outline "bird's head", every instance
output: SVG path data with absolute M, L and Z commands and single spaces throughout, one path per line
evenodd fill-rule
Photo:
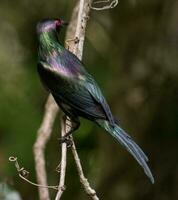
M 37 32 L 39 33 L 53 31 L 59 32 L 60 29 L 65 26 L 69 24 L 68 23 L 60 19 L 44 19 L 40 21 L 37 25 Z

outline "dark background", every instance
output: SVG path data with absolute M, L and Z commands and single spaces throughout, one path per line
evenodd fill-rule
M 82 119 L 82 126 L 74 136 L 84 169 L 86 175 L 102 200 L 173 200 L 178 199 L 178 88 L 178 4 L 177 0 L 121 0 L 116 8 L 105 11 L 92 11 L 87 29 L 83 60 L 88 71 L 95 77 L 102 89 L 114 114 L 119 120 L 123 128 L 132 135 L 135 140 L 144 150 L 150 159 L 149 164 L 154 175 L 156 183 L 152 185 L 134 159 L 109 135 L 88 121 Z M 59 17 L 69 21 L 75 1 L 57 0 L 48 1 L 44 0 L 0 0 L 0 7 L 0 180 L 1 184 L 7 184 L 10 189 L 18 191 L 24 200 L 38 200 L 37 188 L 25 182 L 19 178 L 14 166 L 8 160 L 9 156 L 13 155 L 17 156 L 20 164 L 30 171 L 30 179 L 35 180 L 34 162 L 32 149 L 36 136 L 36 132 L 41 123 L 47 94 L 41 84 L 36 70 L 37 52 L 36 23 L 43 18 L 50 17 Z M 46 152 L 49 185 L 58 185 L 59 175 L 54 171 L 60 160 L 59 143 L 58 139 L 60 127 L 58 117 L 56 121 L 54 130 Z M 69 150 L 66 182 L 67 188 L 62 199 L 72 199 L 79 200 L 89 199 L 81 188 L 71 153 Z M 61 41 L 64 41 L 65 30 L 60 35 Z M 50 191 L 53 196 L 56 192 Z

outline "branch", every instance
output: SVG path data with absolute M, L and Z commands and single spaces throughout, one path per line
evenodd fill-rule
M 70 38 L 75 38 L 73 39 L 68 39 L 68 41 L 74 41 L 73 45 L 72 47 L 72 43 L 68 48 L 72 50 L 70 51 L 73 53 L 80 59 L 82 58 L 83 50 L 83 46 L 85 37 L 85 33 L 87 21 L 89 17 L 90 6 L 91 0 L 86 1 L 82 0 L 80 0 L 80 1 L 79 5 L 75 6 L 79 9 L 78 13 L 78 17 L 75 25 L 76 25 L 75 37 L 70 37 L 73 35 L 66 35 Z M 76 165 L 77 169 L 81 184 L 82 184 L 85 191 L 87 195 L 88 195 L 94 200 L 99 200 L 94 189 L 92 189 L 87 179 L 85 178 L 80 160 L 80 159 L 77 152 L 74 141 L 72 135 L 71 137 L 72 144 L 71 148 L 72 152 Z M 57 194 L 57 195 L 55 200 L 59 200 L 61 196 L 62 191 L 60 190 Z M 68 127 L 72 127 L 72 121 L 71 123 L 69 118 L 68 120 Z M 62 171 L 62 159 L 61 161 L 61 176 L 63 177 L 62 173 L 64 173 L 66 172 Z M 75 17 L 76 15 L 75 9 L 72 17 Z M 60 187 L 60 185 L 61 181 L 59 184 L 59 189 Z M 76 38 L 78 39 L 76 43 Z M 66 131 L 67 133 L 70 129 Z M 64 186 L 64 184 L 61 185 Z
M 61 156 L 60 171 L 60 178 L 58 190 L 55 200 L 60 200 L 61 197 L 65 189 L 65 177 L 66 171 L 67 155 L 67 145 L 65 142 L 61 144 Z M 65 130 L 67 129 L 66 122 L 67 121 L 61 120 L 61 137 L 64 137 L 66 133 L 69 130 Z
M 77 10 L 78 8 L 78 12 L 77 14 L 75 8 L 73 14 L 72 18 L 76 19 L 74 23 L 75 29 L 72 29 L 71 26 L 73 26 L 73 22 L 69 27 L 72 31 L 73 32 L 68 32 L 67 36 L 67 40 L 65 41 L 73 41 L 68 48 L 74 54 L 81 60 L 82 59 L 83 51 L 83 47 L 85 36 L 86 27 L 88 19 L 89 19 L 90 5 L 92 1 L 93 0 L 79 0 L 78 4 L 76 6 Z
M 34 186 L 46 188 L 57 190 L 58 190 L 58 186 L 52 186 L 44 185 L 40 185 L 36 183 L 31 181 L 28 179 L 29 171 L 28 171 L 23 167 L 20 166 L 18 161 L 17 157 L 11 156 L 10 158 L 9 156 L 9 161 L 12 162 L 16 163 L 15 164 L 16 169 L 20 178 L 32 185 Z
M 95 200 L 99 200 L 99 199 L 96 194 L 96 191 L 93 189 L 91 187 L 87 179 L 88 178 L 85 178 L 81 164 L 80 159 L 77 152 L 75 144 L 73 140 L 73 137 L 72 140 L 73 142 L 71 148 L 72 152 L 76 165 L 77 170 L 78 172 L 78 176 L 79 174 L 81 184 L 82 184 L 85 191 L 87 195 L 88 195 L 92 198 L 91 199 Z
M 35 165 L 37 177 L 37 181 L 39 185 L 48 185 L 47 182 L 47 178 L 45 166 L 45 155 L 44 153 L 46 145 L 51 135 L 52 130 L 53 126 L 58 110 L 58 108 L 51 95 L 49 95 L 48 99 L 45 106 L 45 111 L 44 115 L 43 120 L 39 129 L 38 128 L 38 133 L 36 141 L 33 148 L 34 151 Z M 40 200 L 50 200 L 48 188 L 42 187 L 38 187 Z
M 96 7 L 92 6 L 92 4 L 90 4 L 91 9 L 99 11 L 102 10 L 110 9 L 115 8 L 118 4 L 118 0 L 113 0 L 110 2 L 110 1 L 111 0 L 98 0 L 100 1 L 95 1 L 93 4 L 94 4 L 109 3 L 109 2 L 111 3 L 109 4 L 101 7 Z

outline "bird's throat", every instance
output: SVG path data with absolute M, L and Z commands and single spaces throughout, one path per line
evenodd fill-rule
M 48 31 L 46 32 L 42 32 L 38 35 L 39 43 L 42 48 L 46 48 L 49 49 L 54 48 L 56 43 L 59 43 L 58 38 L 57 32 L 55 31 Z

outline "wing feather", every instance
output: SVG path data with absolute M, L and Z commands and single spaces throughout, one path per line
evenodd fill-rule
M 65 76 L 61 76 L 57 70 L 52 68 L 41 62 L 38 66 L 38 70 L 40 74 L 42 81 L 48 89 L 53 95 L 57 101 L 58 104 L 60 104 L 59 102 L 63 103 L 63 102 L 68 105 L 76 112 L 80 115 L 84 117 L 92 119 L 92 117 L 102 119 L 106 119 L 106 118 L 105 114 L 99 103 L 95 101 L 89 92 L 83 85 L 83 84 L 75 79 L 67 78 Z
M 81 112 L 94 117 L 97 118 L 107 119 L 114 126 L 114 120 L 112 114 L 108 105 L 99 87 L 91 75 L 87 73 L 82 63 L 76 56 L 66 49 L 62 53 L 54 54 L 56 56 L 49 59 L 49 63 L 44 62 L 40 62 L 40 69 L 45 75 L 43 76 L 45 80 L 43 81 L 45 85 L 49 88 L 50 92 L 60 99 L 62 101 L 64 101 L 72 107 L 79 110 L 81 114 Z M 54 63 L 57 63 L 55 68 Z

